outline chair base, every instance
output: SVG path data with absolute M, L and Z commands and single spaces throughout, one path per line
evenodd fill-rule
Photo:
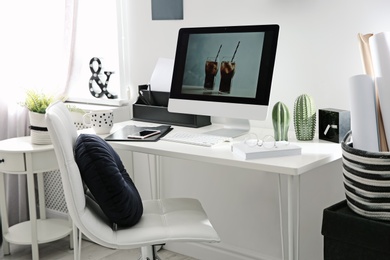
M 162 246 L 160 245 L 153 245 L 151 246 L 147 246 L 141 247 L 141 255 L 139 259 L 140 260 L 161 260 L 157 254 L 157 250 L 156 246 Z
M 154 245 L 141 247 L 141 255 L 139 259 L 137 260 L 161 260 L 161 258 L 157 255 L 157 251 L 161 249 L 164 244 L 157 244 L 159 245 Z M 80 260 L 81 258 L 81 250 L 82 236 L 82 232 L 79 230 L 77 228 L 74 224 L 73 226 L 73 235 L 74 255 L 74 260 Z

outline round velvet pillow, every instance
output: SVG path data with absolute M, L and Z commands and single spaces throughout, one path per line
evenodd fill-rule
M 104 140 L 96 135 L 82 134 L 77 137 L 75 148 L 75 159 L 80 171 L 83 180 L 95 199 L 97 203 L 111 222 L 123 227 L 129 227 L 135 225 L 140 219 L 143 213 L 143 205 L 139 194 L 134 184 L 123 165 L 119 156 L 111 146 Z

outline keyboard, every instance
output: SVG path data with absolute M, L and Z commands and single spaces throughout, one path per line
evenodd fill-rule
M 180 132 L 174 132 L 170 133 L 162 138 L 160 139 L 163 140 L 181 143 L 210 147 L 225 142 L 230 142 L 232 139 L 228 137 L 220 136 L 205 134 L 198 133 L 182 132 L 178 131 Z

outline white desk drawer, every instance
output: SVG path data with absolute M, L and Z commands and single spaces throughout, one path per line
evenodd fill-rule
M 0 171 L 3 172 L 22 172 L 26 171 L 24 155 L 24 153 L 0 153 Z

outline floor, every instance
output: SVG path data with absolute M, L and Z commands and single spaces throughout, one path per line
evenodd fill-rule
M 91 242 L 83 240 L 82 244 L 81 259 L 94 260 L 121 260 L 126 259 L 137 260 L 140 255 L 140 249 L 122 250 L 114 250 L 102 247 Z M 69 250 L 69 237 L 53 242 L 39 245 L 40 260 L 73 260 L 73 250 Z M 11 244 L 11 254 L 3 257 L 1 251 L 0 259 L 9 260 L 27 260 L 31 259 L 31 246 L 15 245 Z M 195 258 L 182 255 L 163 249 L 158 252 L 159 257 L 163 260 L 195 260 Z

